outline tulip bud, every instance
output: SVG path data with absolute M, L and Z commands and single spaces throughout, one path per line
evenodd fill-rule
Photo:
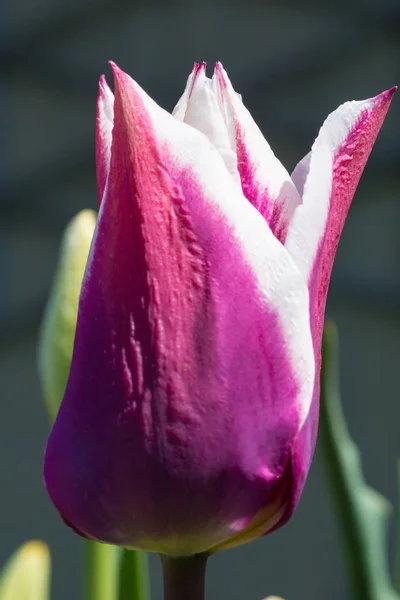
M 49 596 L 50 568 L 50 555 L 46 544 L 40 541 L 28 541 L 18 549 L 10 558 L 3 569 L 0 575 L 0 600 L 46 600 Z
M 205 76 L 205 65 L 196 65 L 173 117 L 158 106 L 130 77 L 114 65 L 114 95 L 101 78 L 97 114 L 97 175 L 101 207 L 83 283 L 70 375 L 62 404 L 47 443 L 44 472 L 47 491 L 66 522 L 88 539 L 161 553 L 172 559 L 220 551 L 257 538 L 283 525 L 295 510 L 310 466 L 317 433 L 321 336 L 327 290 L 337 244 L 359 178 L 390 103 L 394 89 L 366 101 L 346 103 L 327 118 L 309 156 L 291 177 L 274 155 L 218 63 L 211 81 Z
M 96 215 L 94 211 L 88 210 L 83 210 L 71 220 L 64 233 L 55 277 L 44 315 L 40 334 L 39 349 L 39 372 L 48 413 L 51 421 L 54 421 L 63 396 L 70 368 L 76 326 L 78 303 L 84 271 L 96 222 Z

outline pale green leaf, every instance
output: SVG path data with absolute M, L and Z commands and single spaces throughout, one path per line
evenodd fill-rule
M 10 558 L 4 567 L 0 575 L 0 600 L 48 600 L 49 596 L 50 580 L 50 556 L 48 548 L 45 543 L 38 541 L 29 541 L 20 547 Z

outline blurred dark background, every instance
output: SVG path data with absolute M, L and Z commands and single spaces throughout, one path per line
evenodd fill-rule
M 36 346 L 38 326 L 55 266 L 60 236 L 67 221 L 82 207 L 96 207 L 94 148 L 95 103 L 98 77 L 105 71 L 110 82 L 107 60 L 112 59 L 128 72 L 162 105 L 171 110 L 181 93 L 193 62 L 222 60 L 234 84 L 278 155 L 289 170 L 307 153 L 326 115 L 344 101 L 370 97 L 400 81 L 400 0 L 293 1 L 285 0 L 177 1 L 148 0 L 17 0 L 0 5 L 0 292 L 0 475 L 1 481 L 0 562 L 26 538 L 40 537 L 50 544 L 53 558 L 53 599 L 62 600 L 80 598 L 80 540 L 63 525 L 46 496 L 42 483 L 41 462 L 48 429 L 36 369 Z M 341 340 L 342 396 L 351 431 L 362 452 L 365 475 L 370 483 L 394 502 L 396 459 L 400 453 L 399 440 L 400 422 L 399 374 L 400 362 L 400 203 L 399 199 L 400 99 L 396 97 L 363 176 L 344 231 L 333 274 L 327 313 L 338 322 Z M 347 599 L 348 595 L 333 513 L 318 452 L 297 514 L 285 528 L 263 540 L 211 558 L 208 579 L 208 599 L 256 600 L 274 592 L 288 600 Z M 153 600 L 161 598 L 160 572 L 156 560 L 152 560 Z

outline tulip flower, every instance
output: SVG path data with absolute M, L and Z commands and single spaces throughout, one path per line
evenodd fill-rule
M 196 65 L 172 116 L 161 108 L 127 75 L 114 65 L 114 95 L 101 78 L 97 114 L 97 172 L 100 209 L 81 292 L 72 363 L 66 391 L 46 447 L 45 480 L 50 497 L 67 524 L 86 538 L 178 557 L 213 553 L 254 539 L 284 525 L 296 507 L 309 469 L 317 435 L 322 326 L 330 273 L 343 224 L 362 171 L 386 113 L 394 89 L 366 101 L 345 103 L 327 118 L 309 154 L 289 174 L 274 155 L 219 63 L 211 80 L 206 77 L 204 64 Z

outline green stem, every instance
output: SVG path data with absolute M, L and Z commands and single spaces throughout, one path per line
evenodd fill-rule
M 117 573 L 119 549 L 114 546 L 87 541 L 85 541 L 84 551 L 85 555 L 84 582 L 84 596 L 85 600 L 117 600 Z
M 352 589 L 352 597 L 358 600 L 377 600 L 376 591 L 372 573 L 369 567 L 368 546 L 364 537 L 364 530 L 362 522 L 362 516 L 358 510 L 356 492 L 348 479 L 343 456 L 349 456 L 348 461 L 355 465 L 354 470 L 358 471 L 359 456 L 348 435 L 345 421 L 340 402 L 339 389 L 338 345 L 336 328 L 328 322 L 325 326 L 322 348 L 320 427 L 319 441 L 325 460 L 325 468 L 331 487 L 331 491 L 336 507 Z M 359 488 L 358 481 L 355 488 Z
M 395 560 L 395 587 L 398 593 L 400 593 L 400 459 L 397 466 L 397 480 L 398 484 L 397 495 L 397 512 L 396 516 L 397 524 L 396 547 Z
M 119 579 L 119 593 L 118 600 L 149 600 L 149 585 L 148 562 L 146 553 L 138 550 L 131 550 L 123 549 L 120 562 Z
M 198 554 L 193 556 L 185 557 L 173 558 L 161 555 L 164 589 L 164 600 L 204 600 L 205 584 L 205 575 L 207 556 L 206 554 Z
M 357 600 L 400 600 L 394 591 L 390 579 L 386 554 L 385 533 L 386 520 L 388 515 L 388 504 L 382 496 L 365 484 L 363 477 L 360 454 L 348 432 L 340 400 L 337 332 L 333 324 L 329 323 L 325 326 L 322 349 L 321 394 L 320 427 L 319 442 L 325 461 L 325 469 L 330 485 L 332 495 L 335 503 L 352 590 L 352 597 Z

